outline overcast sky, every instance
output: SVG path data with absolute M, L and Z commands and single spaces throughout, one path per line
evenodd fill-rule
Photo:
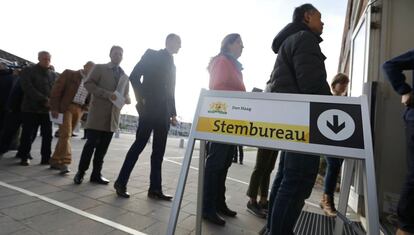
M 254 87 L 263 88 L 270 75 L 276 56 L 270 49 L 274 37 L 287 23 L 291 22 L 293 9 L 304 3 L 311 3 L 322 12 L 322 20 L 325 24 L 323 36 L 324 40 L 321 44 L 322 52 L 328 57 L 325 62 L 329 81 L 337 71 L 347 0 L 341 0 L 213 0 L 204 1 L 192 0 L 65 0 L 12 0 L 1 2 L 2 11 L 0 18 L 3 23 L 0 49 L 37 63 L 37 51 L 46 50 L 52 54 L 52 63 L 58 72 L 68 69 L 80 69 L 86 61 L 91 60 L 97 63 L 107 63 L 109 59 L 109 50 L 112 45 L 118 45 L 124 48 L 124 58 L 121 64 L 128 76 L 147 48 L 160 49 L 164 48 L 165 37 L 169 33 L 175 33 L 181 36 L 182 48 L 175 58 L 177 70 L 176 103 L 178 116 L 184 121 L 192 121 L 199 93 L 201 88 L 208 88 L 208 74 L 206 70 L 209 59 L 218 53 L 221 40 L 227 33 L 240 33 L 245 47 L 239 60 L 243 65 L 244 81 L 248 92 Z M 134 106 L 135 100 L 132 105 L 125 106 L 121 113 L 137 115 Z

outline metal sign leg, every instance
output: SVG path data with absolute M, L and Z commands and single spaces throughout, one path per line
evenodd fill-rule
M 175 232 L 175 230 L 177 222 L 183 196 L 186 182 L 188 174 L 192 156 L 195 140 L 194 138 L 190 137 L 188 141 L 188 144 L 180 173 L 178 184 L 171 210 L 169 221 L 167 229 L 167 235 L 173 235 Z
M 355 164 L 355 160 L 348 159 L 344 159 L 344 174 L 341 185 L 340 190 L 340 194 L 338 206 L 338 212 L 342 214 L 342 215 L 346 215 L 347 207 L 349 196 L 351 186 L 351 182 L 354 168 Z M 336 235 L 342 235 L 343 233 L 344 223 L 342 219 L 338 216 L 336 218 L 334 233 Z
M 363 175 L 364 191 L 365 197 L 364 199 L 365 203 L 365 207 L 367 222 L 367 234 L 380 234 L 379 225 L 379 221 L 377 193 L 376 188 L 375 170 L 374 165 L 373 158 L 368 157 L 363 163 Z
M 206 141 L 202 140 L 200 140 L 200 148 L 199 155 L 200 153 L 199 160 L 199 165 L 198 186 L 197 203 L 196 224 L 196 235 L 201 235 L 202 227 L 202 214 L 203 196 L 204 176 L 205 167 L 206 149 Z

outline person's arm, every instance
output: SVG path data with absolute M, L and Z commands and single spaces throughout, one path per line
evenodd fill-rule
M 88 111 L 89 107 L 90 99 L 91 99 L 91 95 L 88 93 L 87 97 L 86 97 L 84 105 L 82 105 L 82 110 L 84 111 Z
M 125 100 L 125 104 L 130 104 L 131 102 L 131 100 L 129 94 L 129 81 L 127 81 L 125 87 L 124 96 Z
M 386 77 L 391 84 L 393 88 L 397 93 L 401 95 L 401 103 L 407 106 L 412 103 L 412 89 L 410 85 L 406 82 L 406 78 L 402 71 L 407 70 L 414 70 L 414 50 L 411 50 L 390 60 L 385 62 L 382 67 L 386 75 Z
M 29 98 L 34 100 L 46 105 L 49 101 L 48 97 L 41 92 L 34 86 L 33 81 L 34 78 L 33 73 L 35 72 L 33 68 L 31 67 L 32 68 L 27 68 L 22 71 L 21 78 L 20 80 L 22 89 L 25 95 Z
M 394 89 L 398 94 L 403 95 L 411 92 L 412 88 L 406 81 L 406 77 L 403 73 L 404 70 L 414 70 L 414 50 L 411 50 L 390 60 L 385 62 L 382 67 L 386 77 L 391 84 Z
M 147 68 L 148 61 L 150 57 L 151 53 L 155 51 L 148 49 L 141 58 L 140 60 L 135 66 L 132 72 L 129 77 L 129 79 L 133 88 L 137 101 L 142 100 L 144 96 L 145 98 L 143 87 L 143 82 L 141 82 L 141 78 L 144 74 Z
M 87 78 L 84 83 L 84 87 L 88 90 L 88 92 L 98 97 L 102 98 L 109 99 L 113 96 L 113 92 L 107 90 L 100 87 L 99 88 L 99 83 L 102 76 L 102 65 L 96 65 L 91 72 Z
M 70 76 L 70 72 L 67 70 L 65 70 L 58 78 L 55 82 L 52 88 L 50 95 L 50 103 L 52 115 L 55 117 L 59 111 L 59 106 L 63 92 L 66 81 L 68 76 Z
M 322 53 L 320 49 L 319 44 L 316 37 L 309 32 L 304 32 L 296 36 L 296 43 L 292 44 L 293 48 L 292 57 L 293 55 L 292 61 L 297 81 L 298 87 L 301 93 L 306 94 L 310 94 L 331 95 L 330 89 L 329 85 L 326 80 L 326 72 L 324 63 L 325 57 Z

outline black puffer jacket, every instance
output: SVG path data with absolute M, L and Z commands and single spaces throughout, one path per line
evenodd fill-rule
M 272 46 L 273 51 L 278 54 L 270 79 L 268 83 L 271 92 L 286 93 L 316 94 L 323 95 L 331 95 L 330 88 L 326 80 L 326 72 L 324 62 L 326 58 L 321 51 L 319 44 L 322 40 L 319 36 L 315 34 L 303 23 L 291 23 L 281 30 L 274 40 Z

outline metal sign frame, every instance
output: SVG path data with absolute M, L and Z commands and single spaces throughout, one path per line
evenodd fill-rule
M 200 140 L 200 150 L 197 203 L 196 228 L 196 234 L 201 234 L 201 216 L 204 176 L 205 154 L 205 141 L 209 141 L 265 148 L 277 150 L 282 150 L 345 158 L 345 172 L 343 180 L 338 208 L 339 213 L 345 215 L 348 199 L 354 159 L 363 161 L 363 177 L 365 196 L 365 206 L 367 221 L 367 234 L 379 234 L 379 223 L 377 199 L 376 184 L 373 155 L 371 129 L 370 124 L 367 96 L 355 97 L 325 96 L 317 95 L 284 94 L 276 93 L 254 93 L 227 91 L 209 91 L 202 89 L 200 94 L 196 111 L 191 129 L 175 195 L 171 210 L 169 222 L 167 230 L 168 235 L 174 234 L 180 209 L 195 143 L 196 140 Z M 284 141 L 266 140 L 241 136 L 230 136 L 208 133 L 197 131 L 198 124 L 203 103 L 206 99 L 212 97 L 226 99 L 239 99 L 251 101 L 265 101 L 278 102 L 327 103 L 331 105 L 356 105 L 360 106 L 364 146 L 362 150 L 354 148 L 310 143 L 296 143 Z M 342 234 L 343 228 L 343 221 L 337 216 L 335 231 L 336 235 Z M 277 114 L 283 115 L 282 111 L 278 111 Z

